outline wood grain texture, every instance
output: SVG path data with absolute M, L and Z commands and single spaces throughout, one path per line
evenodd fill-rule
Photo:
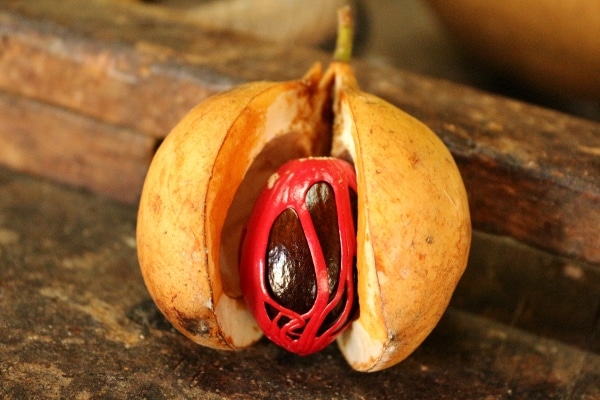
M 328 54 L 302 47 L 292 48 L 244 38 L 227 33 L 203 30 L 189 23 L 180 23 L 155 11 L 107 1 L 91 0 L 82 8 L 77 0 L 54 2 L 14 0 L 0 5 L 0 86 L 3 90 L 62 107 L 76 113 L 158 138 L 163 137 L 192 106 L 210 94 L 250 80 L 279 80 L 297 78 L 315 61 L 327 62 Z M 600 224 L 600 124 L 492 95 L 463 86 L 356 61 L 357 77 L 364 90 L 379 95 L 427 123 L 447 144 L 459 164 L 469 193 L 474 227 L 480 230 L 506 235 L 555 253 L 600 265 L 600 241 L 597 228 Z
M 600 260 L 600 237 L 597 230 L 600 225 L 600 124 L 565 114 L 445 82 L 423 79 L 390 81 L 391 74 L 369 69 L 361 75 L 373 91 L 425 122 L 441 137 L 453 154 L 459 166 L 468 191 L 474 227 L 483 231 L 507 235 L 554 252 L 598 264 Z M 403 87 L 403 83 L 412 86 L 408 90 Z
M 591 399 L 600 397 L 599 324 L 574 327 L 586 340 L 548 335 L 554 325 L 567 332 L 572 317 L 558 311 L 571 304 L 584 304 L 590 298 L 599 299 L 600 275 L 597 270 L 583 270 L 579 277 L 552 274 L 553 289 L 568 296 L 542 296 L 539 275 L 514 268 L 510 277 L 502 267 L 502 260 L 495 258 L 496 265 L 471 264 L 475 280 L 467 279 L 460 283 L 457 300 L 422 346 L 409 358 L 393 368 L 370 374 L 351 371 L 335 345 L 308 357 L 293 356 L 264 339 L 251 348 L 237 352 L 217 351 L 198 346 L 174 330 L 156 308 L 144 286 L 137 262 L 135 243 L 136 208 L 0 168 L 0 308 L 2 319 L 0 326 L 0 397 L 4 399 L 104 398 L 283 399 L 459 399 Z M 522 312 L 518 330 L 509 321 L 515 303 L 478 290 L 497 290 L 508 284 L 512 300 L 530 298 L 535 306 L 516 307 Z M 590 317 L 596 312 L 588 306 L 580 309 Z M 541 319 L 548 313 L 553 315 L 552 325 Z M 532 260 L 521 246 L 518 255 Z M 498 250 L 511 251 L 511 247 L 501 246 Z M 562 291 L 568 284 L 573 290 Z
M 0 91 L 0 164 L 28 173 L 42 176 L 83 188 L 127 202 L 132 203 L 138 200 L 146 173 L 155 148 L 155 140 L 151 137 L 139 134 L 46 104 Z

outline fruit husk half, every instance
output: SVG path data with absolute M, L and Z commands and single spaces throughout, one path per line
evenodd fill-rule
M 322 71 L 318 65 L 301 79 L 288 82 L 254 82 L 208 98 L 189 112 L 166 137 L 154 156 L 143 187 L 138 214 L 137 233 L 138 258 L 145 283 L 153 299 L 161 311 L 176 328 L 197 343 L 217 349 L 235 349 L 248 346 L 260 338 L 262 333 L 242 300 L 237 275 L 237 252 L 242 230 L 253 203 L 268 176 L 289 159 L 324 153 L 329 146 L 331 133 L 330 118 L 324 118 L 328 94 L 316 91 Z
M 450 153 L 441 140 L 421 122 L 380 98 L 360 91 L 348 63 L 333 63 L 328 71 L 333 77 L 335 98 L 334 103 L 336 119 L 333 143 L 334 149 L 347 149 L 356 165 L 358 190 L 358 245 L 357 254 L 359 317 L 338 339 L 338 344 L 345 358 L 354 369 L 362 371 L 375 371 L 387 368 L 403 360 L 419 346 L 439 321 L 466 266 L 471 237 L 471 228 L 467 197 L 460 173 Z

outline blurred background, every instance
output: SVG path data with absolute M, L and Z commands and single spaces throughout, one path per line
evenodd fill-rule
M 167 8 L 182 18 L 194 20 L 210 28 L 232 30 L 264 40 L 331 48 L 336 28 L 335 9 L 349 2 L 356 11 L 358 32 L 356 56 L 373 62 L 461 83 L 591 119 L 600 120 L 600 1 L 596 0 L 534 0 L 526 2 L 511 0 L 481 2 L 476 0 L 242 0 L 122 0 L 136 2 L 145 6 Z

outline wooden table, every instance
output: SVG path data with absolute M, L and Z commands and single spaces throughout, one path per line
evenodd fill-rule
M 394 368 L 375 374 L 351 372 L 334 346 L 317 355 L 302 358 L 290 355 L 265 341 L 238 353 L 212 351 L 195 345 L 172 329 L 150 301 L 138 270 L 135 248 L 136 203 L 147 167 L 160 140 L 190 107 L 209 95 L 245 81 L 263 79 L 280 80 L 298 77 L 315 61 L 328 62 L 328 55 L 310 48 L 288 48 L 220 32 L 208 32 L 129 5 L 102 0 L 45 2 L 9 0 L 0 5 L 0 143 L 0 308 L 0 398 L 412 398 L 546 398 L 575 399 L 600 397 L 600 124 L 451 83 L 356 61 L 355 70 L 363 88 L 392 102 L 424 121 L 444 140 L 459 163 L 468 191 L 476 233 L 469 266 L 441 323 L 412 357 Z

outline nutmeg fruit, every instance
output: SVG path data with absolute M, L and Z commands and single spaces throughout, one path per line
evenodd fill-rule
M 352 368 L 361 371 L 376 371 L 392 366 L 405 358 L 424 340 L 440 319 L 465 268 L 470 245 L 471 229 L 466 192 L 459 172 L 450 153 L 438 137 L 423 124 L 382 99 L 360 91 L 349 63 L 334 61 L 324 73 L 318 63 L 301 79 L 285 82 L 256 82 L 243 85 L 205 100 L 188 113 L 164 140 L 151 163 L 141 196 L 137 229 L 138 256 L 145 283 L 157 306 L 177 329 L 197 343 L 217 349 L 241 349 L 257 341 L 262 332 L 243 299 L 238 268 L 240 244 L 252 209 L 270 175 L 287 161 L 310 156 L 329 156 L 348 160 L 356 171 L 357 197 L 356 260 L 358 307 L 357 315 L 337 340 L 341 352 Z

